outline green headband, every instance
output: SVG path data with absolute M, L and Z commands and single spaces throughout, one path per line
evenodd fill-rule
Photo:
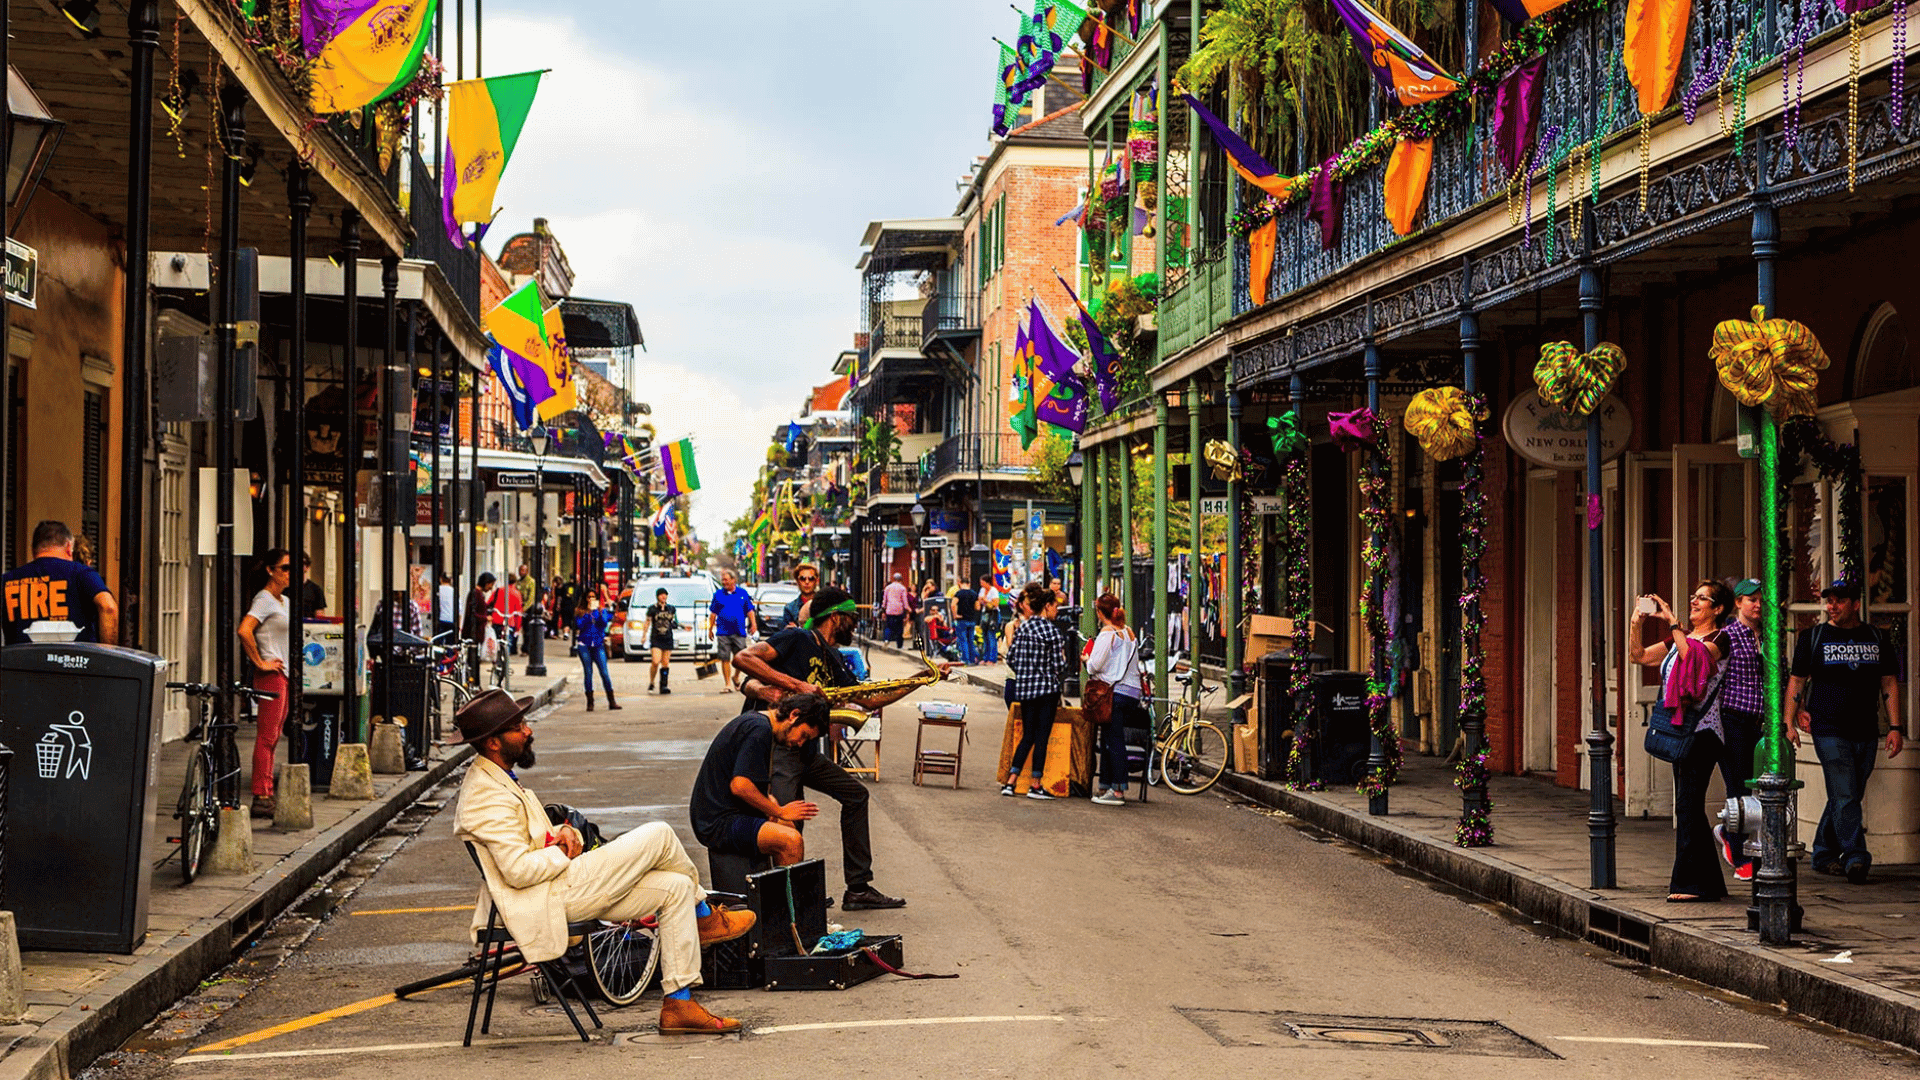
M 805 624 L 807 629 L 813 629 L 819 623 L 836 614 L 844 614 L 857 615 L 857 605 L 849 599 L 819 612 L 815 612 L 810 615 Z

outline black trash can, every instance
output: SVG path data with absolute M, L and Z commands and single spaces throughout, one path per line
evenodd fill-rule
M 154 850 L 152 822 L 157 801 L 163 659 L 147 653 L 100 644 L 36 643 L 0 648 L 0 741 L 17 751 L 8 794 L 6 894 L 0 903 L 15 913 L 20 948 L 132 953 L 145 939 Z
M 289 763 L 308 764 L 311 788 L 315 791 L 328 791 L 339 745 L 346 740 L 342 719 L 344 702 L 342 697 L 309 693 L 303 699 L 305 714 L 294 727 L 289 742 Z
M 1065 605 L 1058 608 L 1054 622 L 1066 642 L 1066 660 L 1064 693 L 1070 697 L 1077 697 L 1081 694 L 1082 653 L 1084 642 L 1079 629 L 1079 622 L 1083 610 L 1080 606 Z
M 376 660 L 373 669 L 371 695 L 368 700 L 372 715 L 384 715 L 388 700 L 383 694 L 391 683 L 391 719 L 405 719 L 404 740 L 407 758 L 411 761 L 423 759 L 427 751 L 429 716 L 427 709 L 429 689 L 434 678 L 430 662 L 402 656 L 389 665 Z
M 1356 784 L 1365 776 L 1371 741 L 1368 719 L 1366 673 L 1354 671 L 1318 671 L 1310 683 L 1313 706 L 1315 776 L 1330 785 L 1345 786 Z
M 1294 706 L 1290 688 L 1293 657 L 1290 649 L 1270 653 L 1255 662 L 1255 671 L 1261 683 L 1263 696 L 1260 702 L 1262 722 L 1261 775 L 1272 780 L 1288 780 L 1288 761 L 1295 727 Z M 1324 655 L 1309 653 L 1305 658 L 1310 674 L 1324 671 L 1332 662 Z M 1306 764 L 1308 778 L 1317 775 L 1310 759 Z M 1309 747 L 1310 757 L 1315 748 Z

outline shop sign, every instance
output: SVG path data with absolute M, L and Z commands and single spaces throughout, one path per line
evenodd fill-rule
M 1230 499 L 1226 497 L 1202 497 L 1200 501 L 1200 511 L 1203 516 L 1224 516 L 1229 513 Z
M 901 548 L 906 546 L 907 540 L 902 530 L 895 528 L 890 528 L 885 531 L 884 546 L 888 548 Z
M 345 442 L 346 428 L 344 415 L 327 413 L 310 410 L 306 416 L 305 479 L 309 485 L 344 490 L 347 458 Z
M 1537 390 L 1529 390 L 1515 399 L 1503 418 L 1503 433 L 1508 444 L 1519 455 L 1536 464 L 1559 470 L 1576 470 L 1586 468 L 1588 418 L 1569 415 L 1540 399 Z M 1624 453 L 1633 431 L 1632 417 L 1623 401 L 1610 394 L 1603 397 L 1597 409 L 1601 432 L 1601 461 L 1611 461 Z
M 4 265 L 6 298 L 29 309 L 36 308 L 38 269 L 38 251 L 9 237 L 6 243 Z
M 935 531 L 955 533 L 964 531 L 966 523 L 966 511 L 942 509 L 933 509 L 929 516 L 929 528 Z

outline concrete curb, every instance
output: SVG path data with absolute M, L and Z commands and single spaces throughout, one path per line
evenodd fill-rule
M 414 802 L 460 768 L 474 754 L 471 746 L 461 746 L 423 772 L 414 774 L 325 833 L 318 835 L 279 863 L 272 877 L 258 883 L 254 891 L 216 914 L 196 920 L 158 952 L 142 958 L 11 1045 L 0 1059 L 0 1080 L 68 1080 L 104 1054 L 114 1050 L 166 1008 L 194 991 L 202 981 L 229 963 L 260 929 L 280 914 Z M 546 709 L 564 695 L 570 676 L 564 676 L 536 696 L 535 709 Z
M 1293 791 L 1253 776 L 1229 772 L 1220 779 L 1223 787 L 1257 802 L 1290 814 L 1319 829 L 1382 854 L 1446 884 L 1507 907 L 1572 936 L 1645 960 L 1654 967 L 1859 1034 L 1920 1051 L 1920 997 L 1874 984 L 1758 944 L 1653 916 L 1597 893 L 1514 864 L 1482 849 L 1466 849 L 1310 793 Z

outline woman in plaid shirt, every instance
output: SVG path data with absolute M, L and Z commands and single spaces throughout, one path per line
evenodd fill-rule
M 1760 739 L 1762 716 L 1762 668 L 1756 637 L 1761 611 L 1761 581 L 1749 578 L 1733 586 L 1736 618 L 1725 627 L 1729 649 L 1720 698 L 1723 749 L 1719 769 L 1729 798 L 1744 795 L 1753 776 L 1755 750 Z M 1752 880 L 1753 861 L 1735 849 L 1720 824 L 1712 830 L 1722 855 L 1740 880 Z
M 1055 593 L 1039 583 L 1028 584 L 1019 601 L 1027 616 L 1013 636 L 1006 658 L 1012 673 L 1011 700 L 1021 705 L 1022 733 L 1013 756 L 1008 777 L 1000 794 L 1013 797 L 1023 760 L 1031 759 L 1031 780 L 1027 795 L 1029 799 L 1050 800 L 1056 797 L 1045 790 L 1042 780 L 1047 745 L 1060 703 L 1065 670 L 1065 640 L 1054 623 L 1059 601 Z

